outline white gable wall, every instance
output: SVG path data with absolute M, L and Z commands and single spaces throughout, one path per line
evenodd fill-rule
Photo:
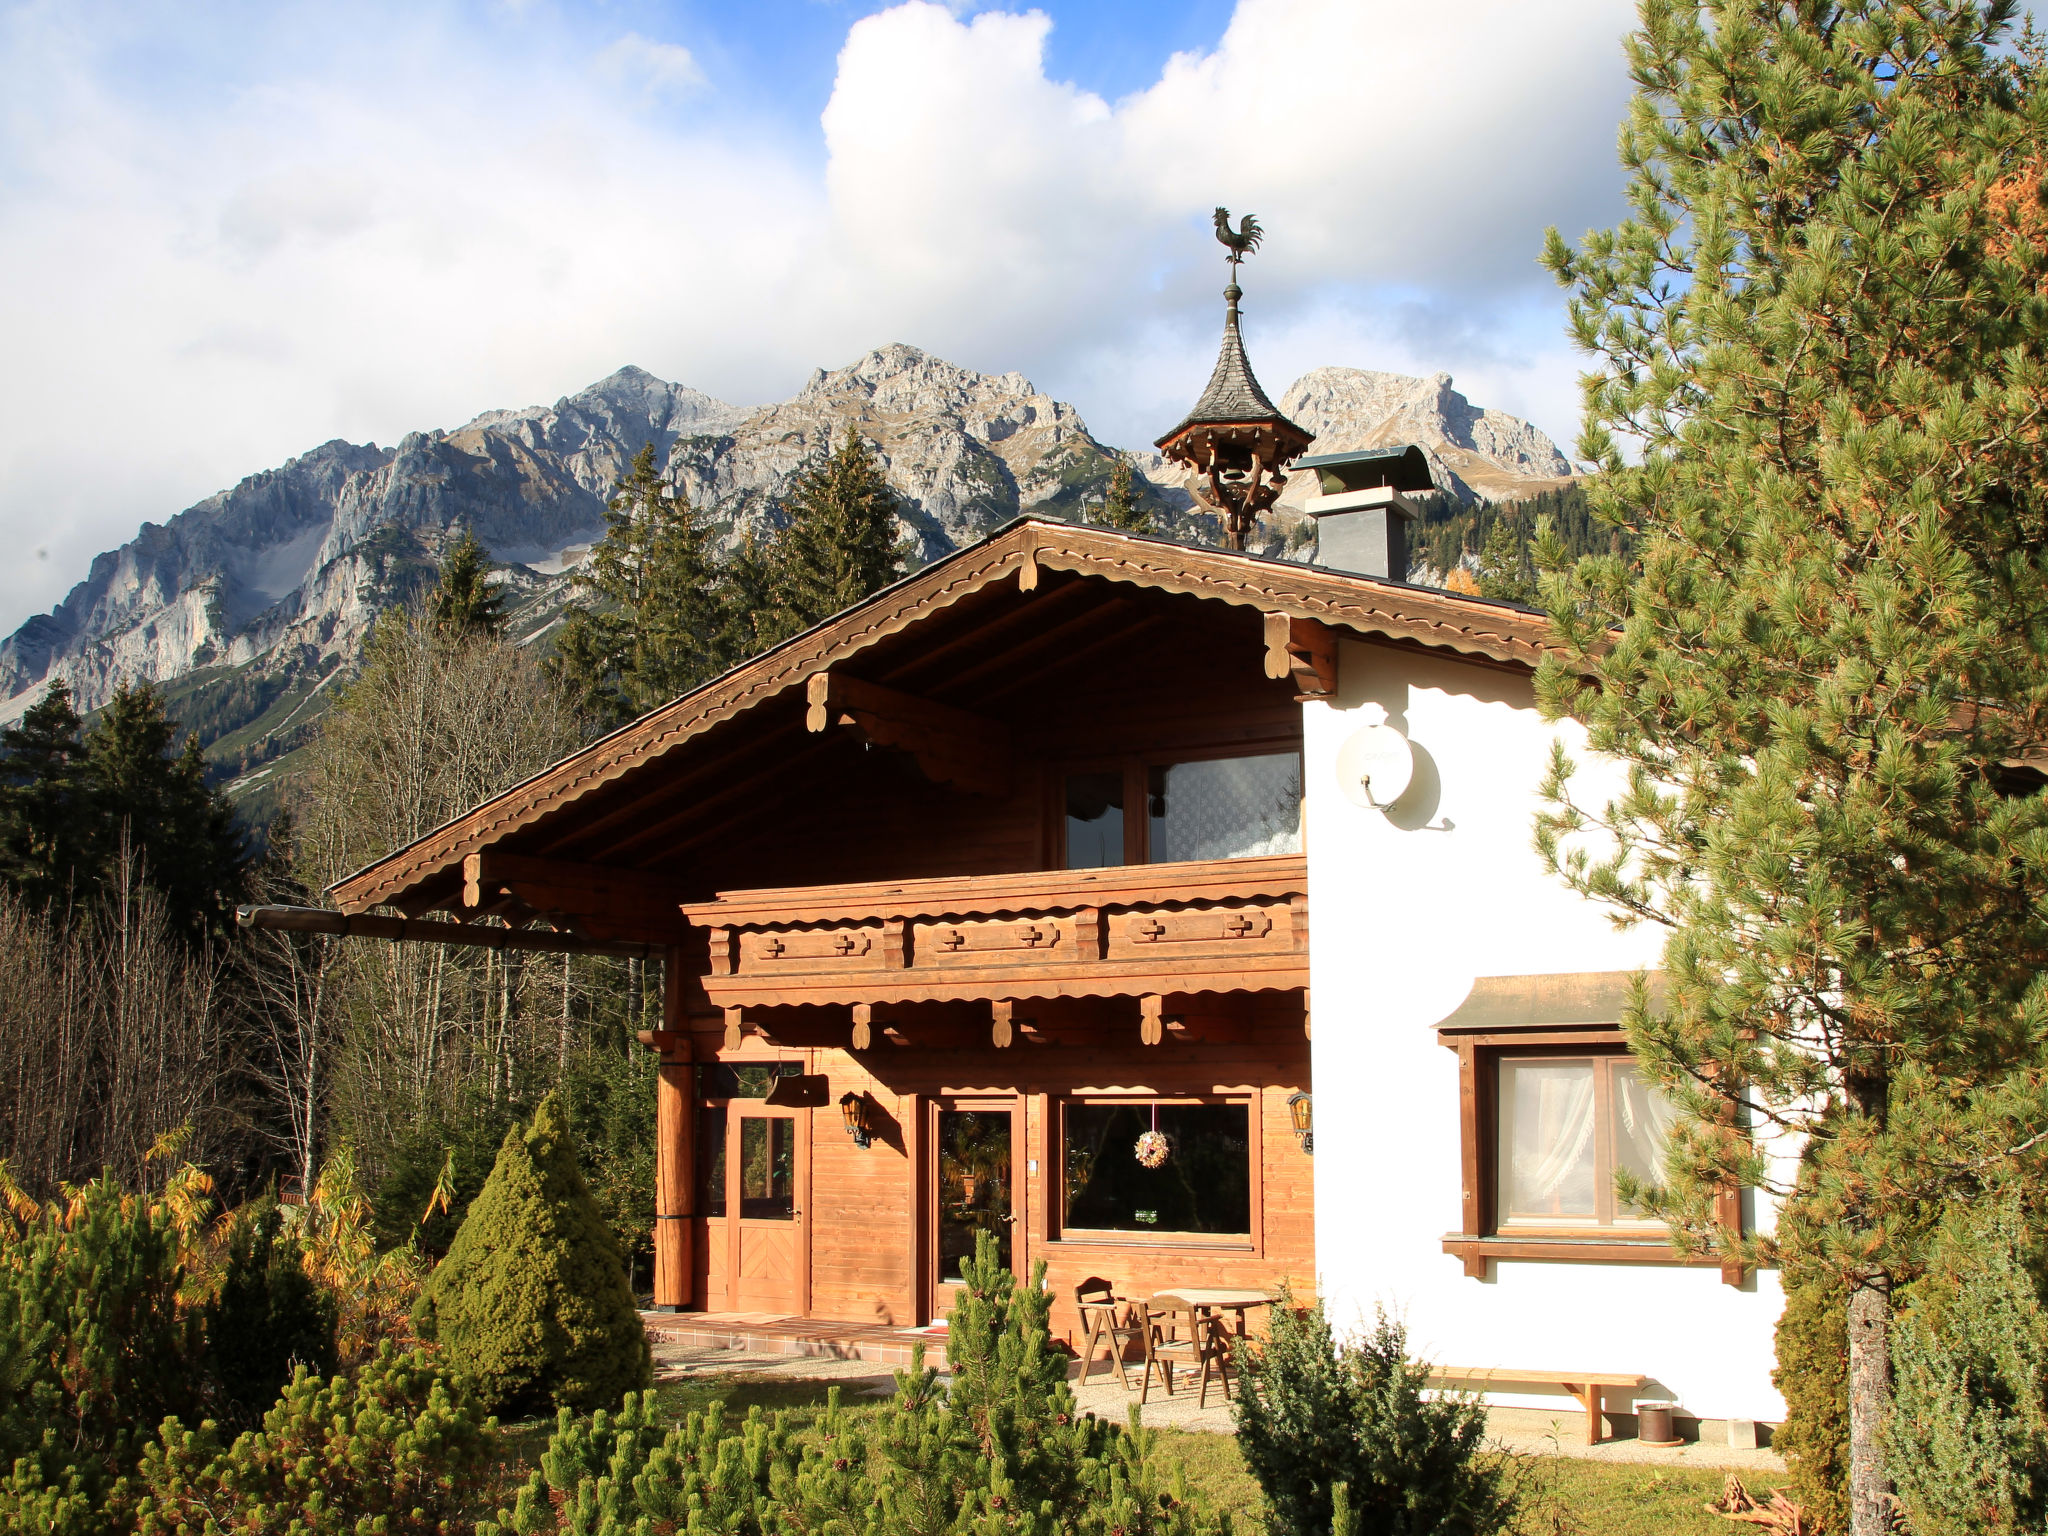
M 1604 909 L 1575 897 L 1544 871 L 1532 845 L 1533 818 L 1554 737 L 1577 749 L 1583 732 L 1542 722 L 1527 680 L 1495 669 L 1360 642 L 1341 644 L 1338 704 L 1304 704 L 1306 828 L 1310 897 L 1318 1285 L 1340 1326 L 1370 1316 L 1376 1302 L 1406 1318 L 1412 1351 L 1443 1365 L 1638 1373 L 1653 1379 L 1640 1398 L 1673 1400 L 1698 1417 L 1781 1420 L 1783 1403 L 1771 1384 L 1773 1330 L 1782 1300 L 1775 1273 L 1755 1274 L 1739 1289 L 1723 1284 L 1717 1267 L 1494 1260 L 1487 1280 L 1470 1279 L 1440 1241 L 1462 1225 L 1457 1056 L 1438 1044 L 1432 1027 L 1456 1008 L 1477 976 L 1639 969 L 1658 963 L 1661 929 L 1614 930 Z M 1354 805 L 1339 791 L 1334 759 L 1368 702 L 1380 704 L 1415 748 L 1416 780 L 1392 815 Z M 1494 1401 L 1571 1408 L 1570 1399 L 1495 1395 Z M 1590 773 L 1581 772 L 1582 799 L 1596 805 L 1606 798 Z

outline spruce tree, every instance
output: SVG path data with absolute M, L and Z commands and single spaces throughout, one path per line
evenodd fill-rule
M 1131 533 L 1148 534 L 1156 532 L 1152 513 L 1138 504 L 1133 493 L 1133 476 L 1130 461 L 1119 452 L 1115 457 L 1108 489 L 1102 511 L 1101 522 L 1104 526 Z
M 607 532 L 574 582 L 582 599 L 558 635 L 552 669 L 586 714 L 605 726 L 617 726 L 696 687 L 728 663 L 722 640 L 728 625 L 712 555 L 712 532 L 700 521 L 682 488 L 667 483 L 651 442 L 638 453 L 607 507 Z
M 451 639 L 479 635 L 497 639 L 505 633 L 507 621 L 502 591 L 491 581 L 488 553 L 466 526 L 457 540 L 449 546 L 440 565 L 437 585 L 429 599 L 429 617 L 436 633 Z
M 148 684 L 123 684 L 95 718 L 85 738 L 85 767 L 95 810 L 95 853 L 100 881 L 118 887 L 122 859 L 137 859 L 142 877 L 169 900 L 176 920 L 193 938 L 230 932 L 234 903 L 247 887 L 252 858 L 226 801 L 207 783 L 205 762 L 195 736 L 178 746 L 179 726 L 166 711 L 160 694 Z
M 449 1252 L 424 1285 L 414 1316 L 422 1337 L 440 1344 L 453 1366 L 494 1411 L 523 1414 L 558 1405 L 585 1411 L 617 1404 L 625 1392 L 645 1389 L 651 1382 L 651 1355 L 620 1252 L 579 1171 L 573 1141 L 559 1099 L 551 1093 L 540 1105 L 530 1127 L 508 1132 L 489 1180 L 473 1202 Z
M 1661 1188 L 1621 1191 L 1673 1225 L 1682 1244 L 1832 1270 L 1844 1284 L 1849 1357 L 1849 1515 L 1855 1536 L 1886 1529 L 1888 1489 L 1879 1432 L 1889 1397 L 1889 1297 L 1916 1270 L 1934 1214 L 2018 1162 L 2048 1116 L 2036 1085 L 2048 1028 L 2048 802 L 2005 767 L 2048 748 L 2048 503 L 2037 437 L 2048 386 L 2041 189 L 2048 129 L 2032 54 L 2003 52 L 2015 8 L 2005 0 L 1818 0 L 1796 6 L 1651 0 L 1627 49 L 1638 91 L 1620 137 L 1632 215 L 1573 250 L 1552 231 L 1545 260 L 1571 293 L 1573 336 L 1593 358 L 1579 455 L 1602 465 L 1589 495 L 1633 553 L 1568 562 L 1552 540 L 1544 596 L 1566 650 L 1537 679 L 1545 714 L 1584 720 L 1592 749 L 1627 766 L 1627 788 L 1605 804 L 1580 805 L 1560 752 L 1538 840 L 1569 885 L 1632 919 L 1666 924 L 1667 1004 L 1630 1008 L 1630 1045 L 1682 1108 Z M 1789 1198 L 1774 1239 L 1746 1238 L 1713 1225 L 1714 1193 L 1735 1182 Z M 1805 1162 L 1795 1190 L 1763 1155 L 1778 1137 Z
M 16 725 L 0 733 L 0 841 L 0 877 L 34 905 L 45 906 L 71 895 L 82 871 L 90 868 L 94 838 L 93 806 L 85 771 L 81 724 L 67 684 L 54 682 Z
M 839 447 L 800 471 L 784 507 L 787 521 L 774 537 L 768 556 L 771 611 L 762 625 L 762 642 L 772 644 L 840 612 L 900 578 L 907 553 L 895 530 L 900 504 L 871 449 L 849 423 Z
M 1528 605 L 1536 603 L 1539 596 L 1528 544 L 1510 517 L 1496 513 L 1478 556 L 1477 585 L 1479 596 Z

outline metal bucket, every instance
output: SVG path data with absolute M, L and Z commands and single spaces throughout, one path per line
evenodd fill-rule
M 1643 1402 L 1636 1405 L 1638 1444 L 1651 1447 L 1674 1447 L 1683 1443 L 1675 1432 L 1673 1416 L 1676 1405 L 1669 1402 Z

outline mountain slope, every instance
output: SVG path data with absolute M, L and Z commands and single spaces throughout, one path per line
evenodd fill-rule
M 65 680 L 85 711 L 100 707 L 124 678 L 158 682 L 236 793 L 261 799 L 278 766 L 318 719 L 333 683 L 347 675 L 376 616 L 429 582 L 441 549 L 467 525 L 502 566 L 517 635 L 535 638 L 553 625 L 570 593 L 570 573 L 603 531 L 604 501 L 634 455 L 649 441 L 727 543 L 767 527 L 797 470 L 852 425 L 876 447 L 921 560 L 937 558 L 1027 510 L 1078 519 L 1103 498 L 1117 452 L 1095 439 L 1074 407 L 1037 391 L 1021 374 L 985 375 L 894 344 L 834 371 L 818 370 L 792 399 L 745 410 L 630 366 L 551 406 L 489 411 L 450 431 L 414 432 L 391 448 L 334 441 L 210 497 L 101 557 L 53 612 L 33 618 L 0 645 L 0 720 L 16 717 L 51 681 Z M 1283 408 L 1318 434 L 1317 452 L 1411 440 L 1423 443 L 1445 489 L 1463 501 L 1500 500 L 1557 483 L 1571 468 L 1547 437 L 1518 419 L 1472 407 L 1443 374 L 1429 381 L 1329 367 L 1303 376 L 1284 397 Z M 1213 538 L 1179 471 L 1152 453 L 1133 453 L 1140 493 L 1168 533 Z M 1285 535 L 1314 478 L 1298 474 L 1288 488 L 1268 551 L 1299 545 Z

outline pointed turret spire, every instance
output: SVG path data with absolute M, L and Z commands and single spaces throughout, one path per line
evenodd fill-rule
M 1227 209 L 1216 209 L 1217 238 L 1229 248 L 1233 279 L 1224 291 L 1227 306 L 1222 342 L 1210 382 L 1186 418 L 1155 444 L 1166 457 L 1204 474 L 1207 483 L 1192 487 L 1197 500 L 1221 517 L 1230 547 L 1242 550 L 1256 518 L 1277 499 L 1283 478 L 1282 467 L 1305 451 L 1314 436 L 1283 416 L 1260 387 L 1244 349 L 1238 312 L 1242 291 L 1235 279 L 1236 265 L 1256 247 L 1263 234 L 1255 219 L 1247 214 L 1239 231 L 1230 230 Z

